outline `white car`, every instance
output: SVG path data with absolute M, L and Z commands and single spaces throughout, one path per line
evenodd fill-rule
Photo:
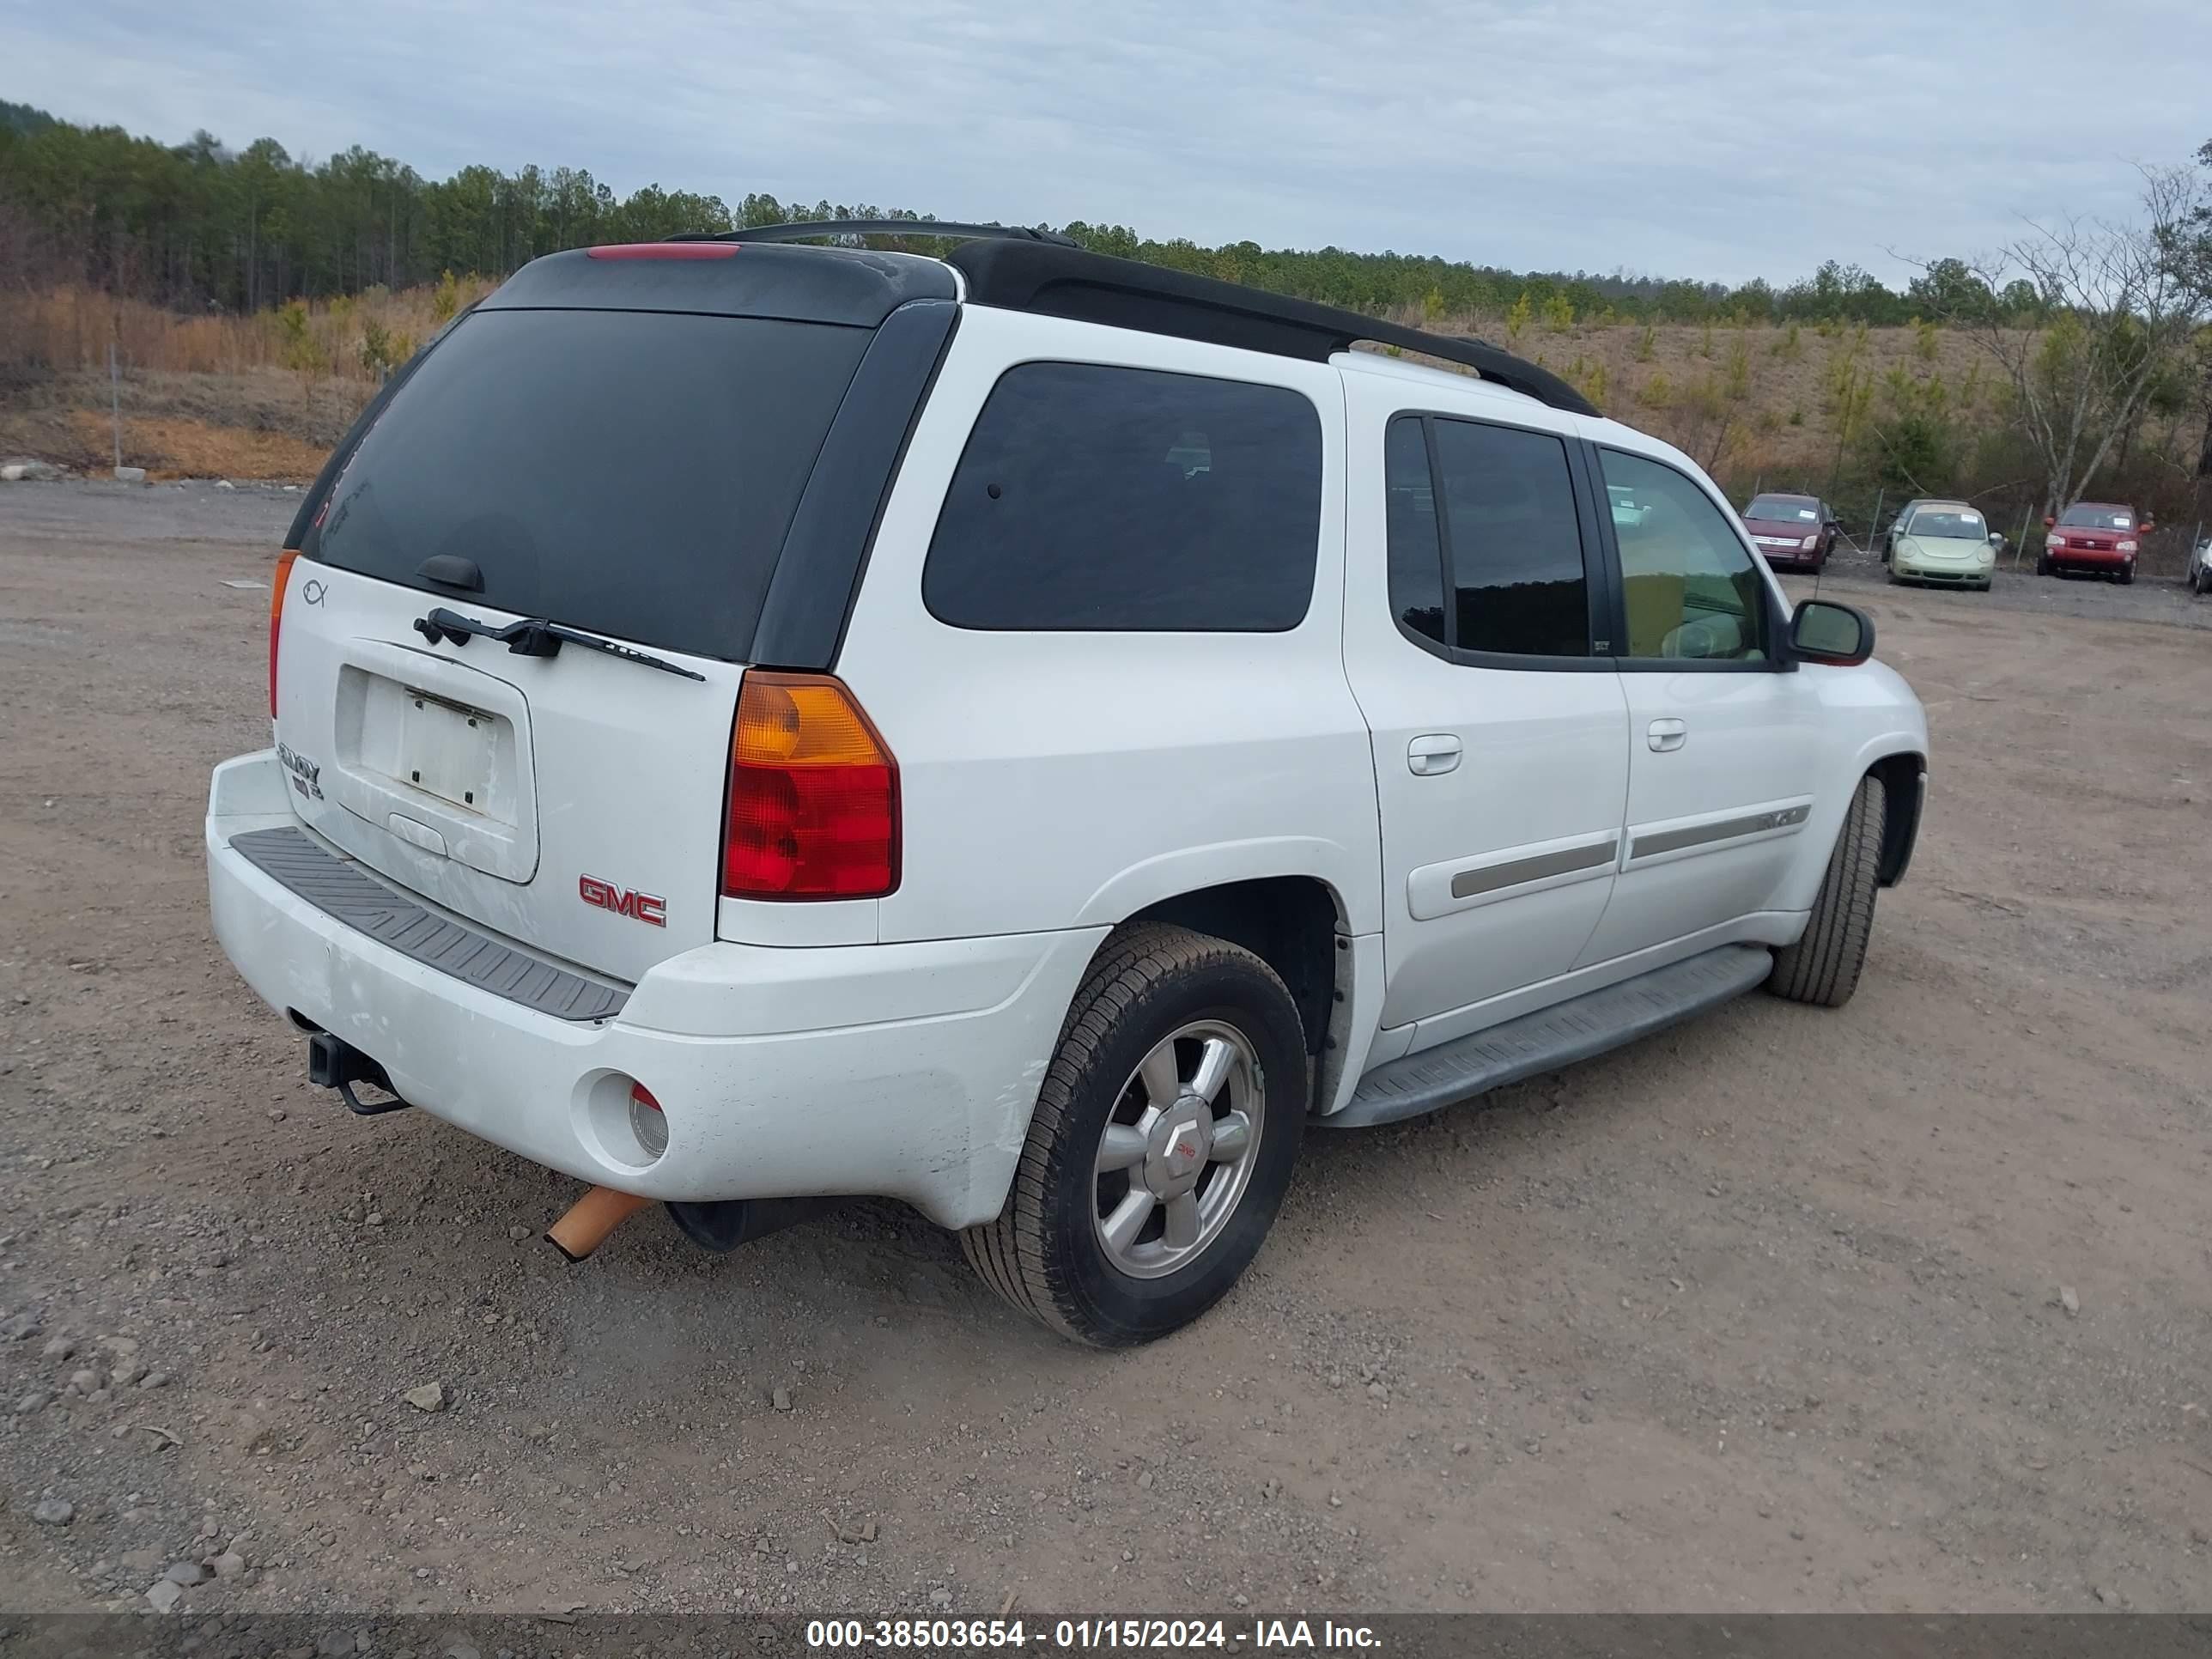
M 1920 818 L 1929 742 L 1922 708 L 1853 609 L 1786 600 L 1713 483 L 1674 448 L 1601 416 L 1559 379 L 1487 346 L 1087 252 L 1035 233 L 972 234 L 947 259 L 798 244 L 808 228 L 550 255 L 524 268 L 398 375 L 325 467 L 276 564 L 269 645 L 272 745 L 216 769 L 205 829 L 215 932 L 246 981 L 309 1037 L 311 1073 L 363 1111 L 415 1109 L 595 1186 L 560 1238 L 580 1255 L 626 1210 L 661 1200 L 693 1237 L 724 1247 L 824 1196 L 890 1195 L 962 1234 L 973 1264 L 1009 1301 L 1068 1335 L 1106 1346 L 1161 1336 L 1214 1303 L 1261 1249 L 1308 1129 L 1403 1119 L 1600 1051 L 1760 986 L 1801 1002 L 1840 1005 L 1859 979 L 1877 890 L 1903 874 Z M 1363 339 L 1460 362 L 1480 380 L 1351 348 Z
M 2208 537 L 2199 542 L 2192 551 L 2186 577 L 2187 583 L 2192 593 L 2200 596 L 2212 592 L 2212 537 Z

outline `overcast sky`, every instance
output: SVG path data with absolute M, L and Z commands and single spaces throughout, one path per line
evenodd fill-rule
M 1832 256 L 1899 278 L 1887 249 L 1925 256 L 1988 249 L 2015 232 L 2021 214 L 2128 211 L 2137 184 L 2132 163 L 2182 164 L 2212 136 L 2212 39 L 2203 0 L 1488 0 L 1212 5 L 1151 0 L 1060 6 L 1045 0 L 793 0 L 781 4 L 356 0 L 340 9 L 288 0 L 0 0 L 0 96 L 178 142 L 204 125 L 235 147 L 264 135 L 317 158 L 358 142 L 439 178 L 469 162 L 583 166 L 622 193 L 641 185 L 915 208 L 948 218 L 1122 222 L 1153 236 L 1428 252 L 1500 265 L 1787 282 Z

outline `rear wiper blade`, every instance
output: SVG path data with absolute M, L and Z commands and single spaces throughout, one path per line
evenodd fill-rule
M 465 645 L 469 636 L 480 636 L 507 644 L 512 653 L 537 657 L 556 657 L 564 641 L 702 683 L 704 674 L 611 640 L 574 630 L 545 619 L 526 619 L 498 627 L 439 606 L 415 621 L 412 627 L 434 645 L 448 640 L 457 647 Z

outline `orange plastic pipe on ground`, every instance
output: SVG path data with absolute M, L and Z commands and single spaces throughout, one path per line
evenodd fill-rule
M 571 1261 L 579 1261 L 592 1255 L 619 1224 L 636 1211 L 653 1202 L 649 1199 L 596 1185 L 551 1224 L 544 1236 Z

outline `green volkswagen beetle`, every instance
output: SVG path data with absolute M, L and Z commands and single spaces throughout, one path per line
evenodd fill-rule
M 1911 581 L 1974 587 L 1986 592 L 1991 585 L 1996 556 L 2004 539 L 1991 532 L 1979 510 L 1956 501 L 1917 500 L 1907 503 L 1893 524 L 1885 541 L 1884 560 L 1892 582 Z

